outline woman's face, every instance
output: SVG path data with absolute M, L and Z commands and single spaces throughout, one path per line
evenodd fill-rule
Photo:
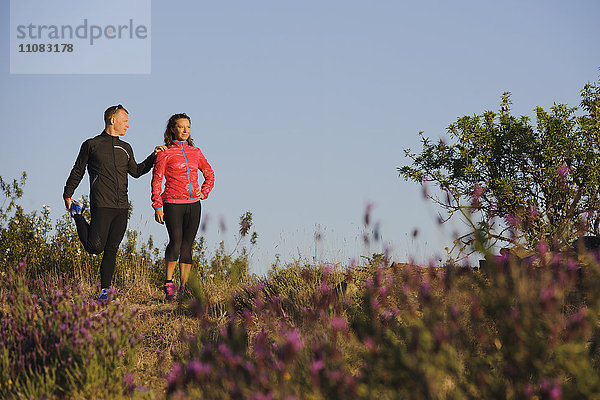
M 175 140 L 181 141 L 185 141 L 189 138 L 190 134 L 190 129 L 191 125 L 189 120 L 185 118 L 181 118 L 175 121 L 175 126 L 173 129 L 174 137 L 175 135 Z

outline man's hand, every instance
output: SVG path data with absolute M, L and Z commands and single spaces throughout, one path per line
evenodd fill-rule
M 155 210 L 155 219 L 157 223 L 163 224 L 164 222 L 164 212 L 162 208 L 160 208 Z
M 162 146 L 156 146 L 154 151 L 154 155 L 156 155 L 160 152 L 168 149 L 169 148 L 165 145 L 160 145 Z
M 204 195 L 201 192 L 201 188 L 199 187 L 196 192 L 196 197 L 198 197 L 202 200 L 204 199 Z
M 72 199 L 70 198 L 66 198 L 68 199 L 64 199 L 65 205 L 67 210 L 71 210 L 70 209 L 72 203 Z

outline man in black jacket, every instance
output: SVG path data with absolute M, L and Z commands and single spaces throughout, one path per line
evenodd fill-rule
M 79 237 L 86 251 L 92 254 L 104 253 L 100 268 L 102 289 L 98 299 L 106 300 L 114 271 L 117 251 L 126 229 L 128 216 L 128 174 L 137 178 L 150 171 L 153 166 L 156 154 L 165 148 L 161 145 L 141 163 L 136 163 L 131 146 L 118 138 L 125 134 L 129 126 L 128 111 L 120 105 L 108 107 L 104 114 L 105 128 L 101 134 L 85 141 L 82 145 L 78 156 L 65 185 L 63 195 L 66 207 L 74 218 Z M 91 221 L 89 225 L 82 214 L 82 206 L 71 198 L 85 173 L 86 167 L 90 178 L 90 201 Z

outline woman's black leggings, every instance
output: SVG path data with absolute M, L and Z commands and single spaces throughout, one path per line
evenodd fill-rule
M 200 200 L 194 203 L 180 204 L 164 203 L 164 219 L 169 237 L 169 242 L 166 248 L 165 255 L 165 261 L 176 261 L 179 259 L 179 263 L 192 264 L 192 246 L 200 223 L 201 207 Z

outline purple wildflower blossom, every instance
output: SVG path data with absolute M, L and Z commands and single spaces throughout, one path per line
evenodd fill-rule
M 319 373 L 325 366 L 325 362 L 322 360 L 316 360 L 311 364 L 310 371 L 312 375 L 315 375 Z
M 186 370 L 188 374 L 193 375 L 198 379 L 204 375 L 205 375 L 209 374 L 211 369 L 210 365 L 206 364 L 203 363 L 197 360 L 193 360 L 186 365 Z
M 337 330 L 344 330 L 347 328 L 347 324 L 345 319 L 340 317 L 333 317 L 330 319 L 330 323 L 333 328 Z
M 569 174 L 570 170 L 568 166 L 566 164 L 562 163 L 558 168 L 558 174 L 560 178 L 563 178 Z

